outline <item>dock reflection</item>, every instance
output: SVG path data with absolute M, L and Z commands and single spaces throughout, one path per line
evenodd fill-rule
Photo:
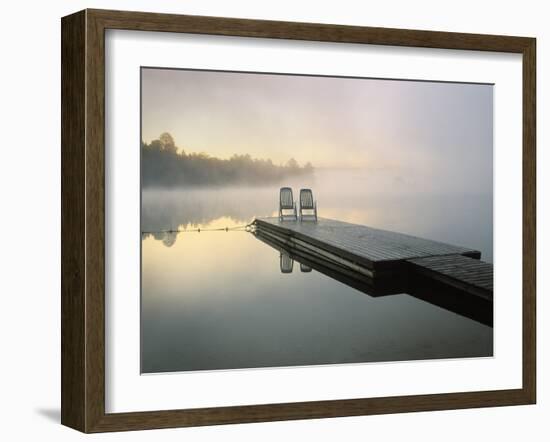
M 284 274 L 293 273 L 294 261 L 298 262 L 302 273 L 307 273 L 315 270 L 329 277 L 372 297 L 377 297 L 395 295 L 408 295 L 468 318 L 488 326 L 493 326 L 493 301 L 484 299 L 413 271 L 405 272 L 404 276 L 398 277 L 385 277 L 371 278 L 364 274 L 339 265 L 318 255 L 310 254 L 278 241 L 272 236 L 264 235 L 260 230 L 256 230 L 254 234 L 256 238 L 279 252 L 280 256 L 280 271 Z

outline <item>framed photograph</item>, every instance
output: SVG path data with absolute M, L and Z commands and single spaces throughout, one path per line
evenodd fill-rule
M 529 404 L 536 401 L 535 290 L 536 275 L 535 42 L 533 38 L 85 9 L 62 20 L 62 423 L 83 433 Z

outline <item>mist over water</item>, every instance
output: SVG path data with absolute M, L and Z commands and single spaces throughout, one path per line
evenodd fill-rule
M 484 261 L 493 262 L 493 198 L 491 193 L 476 192 L 475 188 L 460 191 L 440 185 L 407 182 L 397 177 L 388 177 L 385 171 L 319 169 L 309 178 L 289 180 L 279 184 L 293 187 L 294 198 L 298 200 L 300 188 L 311 188 L 317 201 L 320 217 L 329 218 L 400 232 L 480 250 Z M 189 189 L 144 189 L 142 193 L 142 231 L 148 232 L 196 228 L 207 225 L 220 218 L 228 218 L 233 224 L 248 224 L 256 217 L 276 216 L 278 208 L 278 196 L 279 186 L 259 187 L 208 187 Z
M 373 298 L 316 271 L 302 273 L 297 262 L 290 274 L 280 273 L 279 253 L 247 232 L 195 232 L 196 228 L 231 227 L 248 224 L 256 217 L 276 215 L 278 208 L 278 186 L 251 188 L 230 187 L 164 190 L 147 188 L 142 191 L 142 231 L 151 232 L 142 236 L 142 277 L 141 364 L 143 373 L 244 368 L 490 356 L 493 350 L 492 328 L 404 294 Z M 320 217 L 331 218 L 414 235 L 479 249 L 484 260 L 492 262 L 492 195 L 438 191 L 434 186 L 431 192 L 417 192 L 418 188 L 380 174 L 356 170 L 318 170 L 310 179 L 281 183 L 293 187 L 296 199 L 301 187 L 312 188 L 318 203 Z M 182 230 L 166 234 L 161 230 Z

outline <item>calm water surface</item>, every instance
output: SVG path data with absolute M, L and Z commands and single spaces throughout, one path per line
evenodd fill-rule
M 316 271 L 304 273 L 296 261 L 292 273 L 281 274 L 278 252 L 247 232 L 193 232 L 198 228 L 232 227 L 246 224 L 258 216 L 271 216 L 277 212 L 278 185 L 269 188 L 249 189 L 144 190 L 142 194 L 142 230 L 154 233 L 142 235 L 142 279 L 141 360 L 143 373 L 407 360 L 491 356 L 493 351 L 493 332 L 492 328 L 405 294 L 373 298 Z M 422 194 L 392 193 L 390 183 L 382 188 L 370 185 L 369 176 L 346 171 L 344 180 L 331 173 L 319 172 L 313 182 L 292 183 L 296 193 L 300 187 L 313 187 L 321 216 L 402 232 L 481 250 L 483 260 L 492 262 L 492 195 L 458 194 Z M 165 235 L 156 231 L 180 228 L 190 231 Z

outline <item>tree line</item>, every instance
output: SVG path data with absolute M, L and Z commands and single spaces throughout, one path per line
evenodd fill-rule
M 142 186 L 147 187 L 211 186 L 236 185 L 260 185 L 276 183 L 290 177 L 311 174 L 314 168 L 309 162 L 302 167 L 293 157 L 285 165 L 276 165 L 269 159 L 254 159 L 249 154 L 241 155 L 234 154 L 230 159 L 215 158 L 203 153 L 187 153 L 182 149 L 176 147 L 173 137 L 168 133 L 162 133 L 160 137 L 148 144 L 141 140 L 142 170 Z

